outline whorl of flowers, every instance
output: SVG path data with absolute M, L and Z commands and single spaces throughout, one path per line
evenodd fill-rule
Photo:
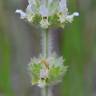
M 68 9 L 66 5 L 67 5 L 66 2 L 66 0 L 28 0 L 28 5 L 25 11 L 25 12 L 19 9 L 15 10 L 17 11 L 15 12 L 20 14 L 20 18 L 23 19 L 27 19 L 28 22 L 32 23 L 37 25 L 37 24 L 41 26 L 39 27 L 46 29 L 50 27 L 56 26 L 57 27 L 64 27 L 64 25 L 66 22 L 70 22 L 70 24 L 73 20 L 74 16 L 79 16 L 79 13 L 78 12 L 74 12 L 74 13 L 70 15 L 68 11 Z
M 56 54 L 52 54 L 51 57 L 45 58 L 42 56 L 41 56 L 38 58 L 32 58 L 29 64 L 29 69 L 28 67 L 32 81 L 32 85 L 36 85 L 35 84 L 39 86 L 39 87 L 43 87 L 47 85 L 49 86 L 52 85 L 50 86 L 57 84 L 55 83 L 59 83 L 62 79 L 62 78 L 66 72 L 67 70 L 67 66 L 64 66 L 64 62 L 63 57 L 57 57 Z

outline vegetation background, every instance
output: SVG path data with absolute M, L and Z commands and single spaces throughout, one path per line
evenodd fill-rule
M 62 30 L 55 30 L 56 32 L 54 39 L 54 46 L 58 48 L 54 48 L 58 51 L 59 50 L 60 55 L 63 55 L 66 60 L 64 64 L 69 66 L 69 67 L 68 71 L 64 78 L 62 83 L 57 85 L 53 89 L 54 96 L 96 96 L 96 70 L 95 72 L 96 64 L 96 0 L 68 0 L 68 4 L 69 12 L 71 13 L 77 10 L 80 14 L 80 16 L 75 18 L 73 23 L 71 24 L 66 24 L 65 29 L 60 32 Z M 39 96 L 40 91 L 39 88 L 31 86 L 27 71 L 27 65 L 29 62 L 31 57 L 36 55 L 37 57 L 40 52 L 40 35 L 39 30 L 34 28 L 34 27 L 20 19 L 18 15 L 15 14 L 15 10 L 18 8 L 22 9 L 26 9 L 25 8 L 27 4 L 27 0 L 0 0 L 0 96 Z

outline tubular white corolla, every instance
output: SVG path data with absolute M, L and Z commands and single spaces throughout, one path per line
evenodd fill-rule
M 66 19 L 67 21 L 71 23 L 72 22 L 74 17 L 77 16 L 79 16 L 79 13 L 78 12 L 74 12 L 73 14 L 67 16 Z
M 67 9 L 67 4 L 66 0 L 60 0 L 59 3 L 59 12 L 64 12 L 65 9 Z
M 15 12 L 20 14 L 20 18 L 22 19 L 26 18 L 26 13 L 19 9 L 18 8 Z

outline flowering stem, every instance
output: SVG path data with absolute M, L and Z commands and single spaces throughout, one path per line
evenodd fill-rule
M 52 96 L 53 95 L 52 92 L 52 87 L 49 87 L 48 90 L 48 96 Z
M 49 56 L 51 56 L 53 48 L 52 45 L 53 44 L 52 41 L 52 32 L 51 31 L 49 32 L 48 30 L 44 30 L 43 32 L 42 30 L 42 34 L 41 41 L 42 39 L 41 43 L 42 45 L 41 46 L 41 50 L 44 57 L 47 58 Z
M 48 56 L 51 56 L 53 48 L 53 41 L 52 36 L 52 32 L 50 32 L 52 31 L 48 32 Z
M 45 87 L 41 88 L 41 96 L 52 96 L 52 88 L 50 87 Z
M 42 45 L 42 53 L 45 59 L 46 58 L 48 57 L 48 32 L 49 31 L 45 30 L 43 31 L 42 32 L 42 43 L 41 41 Z
M 42 88 L 41 89 L 41 96 L 47 96 L 46 87 Z

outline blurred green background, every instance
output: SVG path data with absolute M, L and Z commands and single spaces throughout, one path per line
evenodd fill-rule
M 77 11 L 80 13 L 80 16 L 75 18 L 74 22 L 71 24 L 66 24 L 66 26 L 64 30 L 63 31 L 65 32 L 58 32 L 56 37 L 54 41 L 54 44 L 58 47 L 56 50 L 59 48 L 59 53 L 64 56 L 65 60 L 66 58 L 65 65 L 66 65 L 70 66 L 69 67 L 68 71 L 64 78 L 62 83 L 54 87 L 54 96 L 96 96 L 96 70 L 95 72 L 96 64 L 96 34 L 96 0 L 68 0 L 68 6 L 70 13 Z M 34 87 L 31 86 L 27 71 L 27 65 L 29 62 L 31 57 L 33 56 L 37 56 L 40 52 L 40 35 L 39 30 L 34 28 L 34 27 L 20 19 L 15 13 L 16 8 L 26 9 L 25 8 L 27 4 L 27 0 L 0 0 L 0 96 L 38 96 L 40 90 L 38 88 Z M 57 43 L 55 42 L 58 41 Z

